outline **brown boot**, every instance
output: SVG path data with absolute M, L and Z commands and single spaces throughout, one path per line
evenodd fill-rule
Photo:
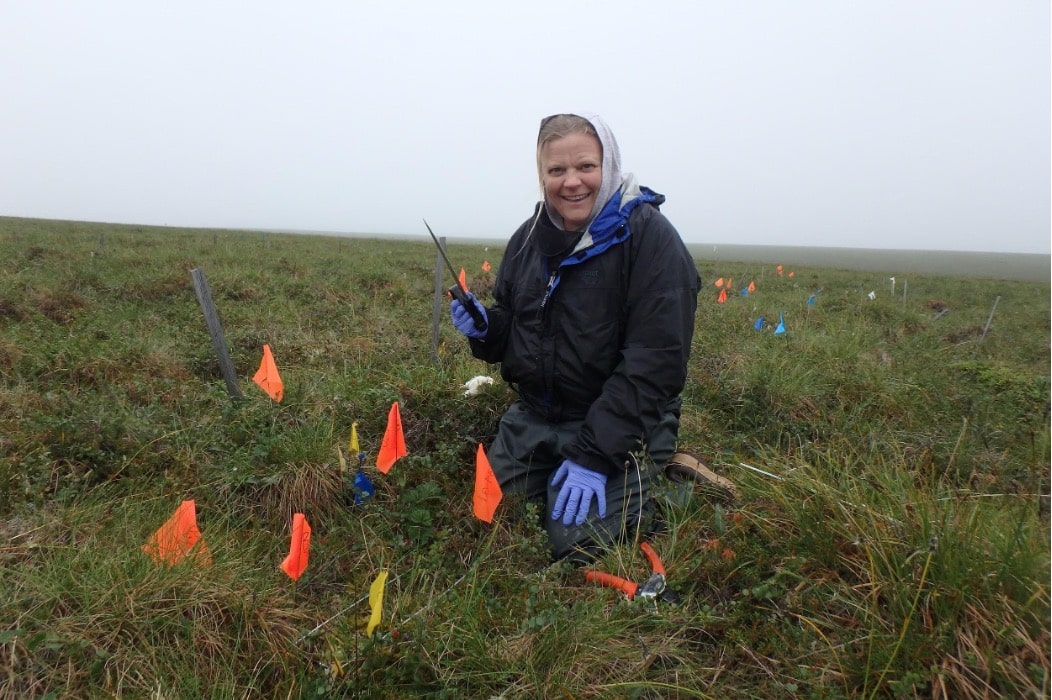
M 717 474 L 709 468 L 698 458 L 686 453 L 678 452 L 671 457 L 665 469 L 665 475 L 671 481 L 678 484 L 689 482 L 693 482 L 701 486 L 703 490 L 725 500 L 733 501 L 738 499 L 737 489 L 733 482 Z

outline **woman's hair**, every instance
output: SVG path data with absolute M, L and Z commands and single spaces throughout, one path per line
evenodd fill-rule
M 542 119 L 538 136 L 536 156 L 539 182 L 541 186 L 543 199 L 543 175 L 541 161 L 541 152 L 544 146 L 551 141 L 577 133 L 583 133 L 593 136 L 600 144 L 600 151 L 602 151 L 602 142 L 597 133 L 594 126 L 585 118 L 572 114 L 557 114 Z

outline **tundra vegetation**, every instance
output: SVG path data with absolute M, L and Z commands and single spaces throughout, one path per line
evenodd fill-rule
M 490 526 L 471 515 L 475 450 L 489 441 L 513 393 L 499 380 L 473 398 L 462 395 L 466 379 L 499 371 L 472 358 L 443 311 L 437 353 L 430 352 L 435 254 L 431 242 L 126 226 L 6 218 L 0 229 L 0 697 L 571 697 L 704 698 L 1047 697 L 1049 690 L 1049 283 L 914 274 L 890 288 L 895 272 L 820 269 L 696 259 L 703 283 L 682 418 L 681 445 L 739 486 L 733 503 L 697 487 L 687 500 L 662 495 L 665 531 L 651 538 L 683 603 L 646 603 L 588 583 L 574 565 L 549 562 L 535 506 L 507 496 Z M 184 499 L 194 499 L 211 562 L 156 565 L 140 547 Z M 189 272 L 205 271 L 245 398 L 229 398 Z M 448 250 L 484 300 L 501 250 L 453 241 Z M 304 512 L 313 529 L 309 566 L 297 583 L 281 573 L 293 512 Z M 399 401 L 409 454 L 383 476 L 373 466 L 390 405 Z M 605 552 L 595 567 L 640 581 L 650 573 L 636 543 Z M 286 386 L 277 404 L 250 381 L 268 343 Z M 355 421 L 375 495 L 357 505 L 351 485 L 358 461 L 347 446 Z M 389 571 L 381 624 L 366 636 L 369 586 L 383 569 Z M 727 302 L 716 303 L 718 277 L 734 280 Z M 787 332 L 771 332 L 781 315 Z

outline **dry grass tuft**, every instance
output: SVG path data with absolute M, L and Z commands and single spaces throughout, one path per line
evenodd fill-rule
M 1038 698 L 1047 697 L 1049 690 L 1050 668 L 1048 652 L 1051 642 L 1049 629 L 1028 630 L 1023 622 L 1006 613 L 1015 607 L 1001 598 L 1002 608 L 998 611 L 983 609 L 976 605 L 968 605 L 965 610 L 964 620 L 955 631 L 955 653 L 944 658 L 932 680 L 932 697 L 948 700 L 976 700 L 1002 696 L 1008 689 L 1016 697 Z M 989 649 L 1002 649 L 1001 653 L 991 655 Z
M 347 507 L 346 489 L 344 480 L 339 473 L 339 469 L 328 463 L 286 464 L 286 469 L 275 484 L 259 486 L 257 497 L 267 519 L 279 518 L 291 521 L 293 513 L 300 512 L 305 513 L 311 522 L 329 519 Z
M 66 325 L 72 322 L 78 312 L 89 307 L 90 301 L 73 292 L 55 291 L 46 290 L 38 292 L 34 301 L 34 305 L 37 311 L 50 320 L 61 325 Z

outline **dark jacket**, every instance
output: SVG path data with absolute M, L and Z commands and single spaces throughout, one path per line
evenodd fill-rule
M 700 280 L 693 261 L 674 226 L 651 203 L 639 203 L 627 217 L 628 237 L 591 256 L 581 249 L 566 257 L 544 255 L 541 251 L 542 230 L 529 235 L 535 216 L 523 224 L 510 239 L 497 275 L 494 292 L 495 304 L 488 308 L 489 330 L 484 340 L 470 340 L 475 357 L 501 366 L 501 373 L 531 412 L 554 422 L 585 419 L 576 439 L 564 451 L 564 456 L 588 468 L 608 474 L 624 468 L 627 453 L 638 449 L 666 411 L 678 409 L 678 397 L 683 387 L 691 345 Z M 665 199 L 643 188 L 657 206 Z M 536 226 L 552 227 L 543 212 Z

